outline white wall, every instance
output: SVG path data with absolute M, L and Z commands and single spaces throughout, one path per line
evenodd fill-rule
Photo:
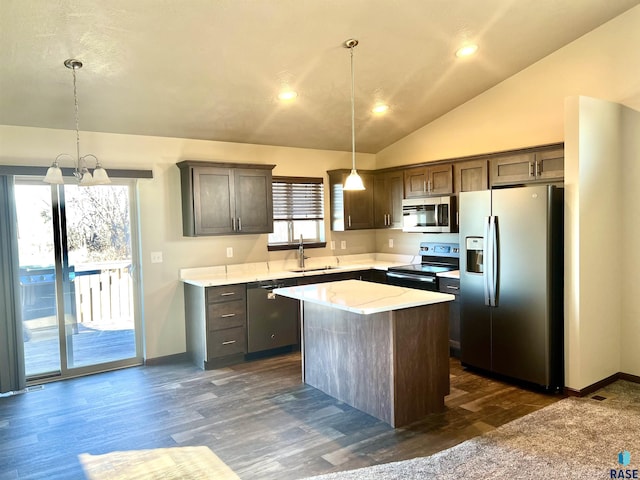
M 566 100 L 565 206 L 565 386 L 579 390 L 617 373 L 621 368 L 620 356 L 622 313 L 623 260 L 621 227 L 622 223 L 622 107 L 618 104 L 585 97 L 571 97 Z
M 622 311 L 621 370 L 640 377 L 640 297 L 638 287 L 640 283 L 640 187 L 640 112 L 626 108 L 622 108 L 622 168 L 623 172 L 622 179 L 623 200 L 621 226 L 624 232 L 621 251 L 622 259 L 622 281 L 617 283 L 622 291 Z
M 324 177 L 327 186 L 326 170 L 351 167 L 351 156 L 349 152 L 339 152 L 179 139 L 81 132 L 81 151 L 95 153 L 106 168 L 152 169 L 154 179 L 139 181 L 141 240 L 144 289 L 144 328 L 147 359 L 185 352 L 184 302 L 182 285 L 178 280 L 179 268 L 264 261 L 285 258 L 296 253 L 291 251 L 267 253 L 267 235 L 244 235 L 190 238 L 182 236 L 182 229 L 179 170 L 174 164 L 183 159 L 273 164 L 278 166 L 272 171 L 276 175 L 309 176 Z M 73 151 L 75 132 L 58 130 L 0 126 L 0 164 L 41 165 L 48 166 L 58 153 Z M 371 231 L 349 232 L 330 232 L 327 214 L 326 229 L 326 240 L 347 241 L 347 250 L 307 249 L 308 256 L 323 256 L 373 252 L 375 248 L 375 234 Z M 358 169 L 374 168 L 375 156 L 362 153 L 357 159 Z M 151 251 L 163 251 L 163 264 L 150 264 Z M 227 246 L 233 246 L 234 258 L 226 258 Z M 329 195 L 325 188 L 325 208 L 328 213 Z

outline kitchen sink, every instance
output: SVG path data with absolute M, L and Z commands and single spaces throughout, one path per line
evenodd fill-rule
M 339 267 L 333 266 L 321 266 L 323 267 L 306 268 L 302 268 L 290 270 L 292 272 L 298 273 L 309 272 L 319 271 L 330 270 L 338 268 Z

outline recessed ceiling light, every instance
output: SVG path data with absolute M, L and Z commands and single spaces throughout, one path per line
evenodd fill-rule
M 377 104 L 372 108 L 372 112 L 376 114 L 382 114 L 386 113 L 389 109 L 390 108 L 389 105 L 385 104 Z
M 297 92 L 290 90 L 284 90 L 286 91 L 282 91 L 278 94 L 278 98 L 283 101 L 289 101 L 294 100 L 298 96 Z
M 456 56 L 460 58 L 467 57 L 472 55 L 476 53 L 478 49 L 478 45 L 474 44 L 467 44 L 460 48 L 456 51 Z

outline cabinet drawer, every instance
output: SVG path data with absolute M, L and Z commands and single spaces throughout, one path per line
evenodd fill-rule
M 212 358 L 241 353 L 246 353 L 246 344 L 245 327 L 237 327 L 223 330 L 219 330 L 214 332 L 210 332 L 207 344 L 207 348 L 208 358 Z
M 455 295 L 459 295 L 460 291 L 460 280 L 458 279 L 443 277 L 439 277 L 438 281 L 439 285 L 439 291 L 443 293 L 447 293 Z
M 212 303 L 232 301 L 242 299 L 244 299 L 246 294 L 246 288 L 244 284 L 240 284 L 236 285 L 232 285 L 206 288 L 206 295 L 207 303 Z
M 246 308 L 244 299 L 238 301 L 218 303 L 209 304 L 207 307 L 207 321 L 208 331 L 224 329 L 234 327 L 244 327 L 246 324 Z

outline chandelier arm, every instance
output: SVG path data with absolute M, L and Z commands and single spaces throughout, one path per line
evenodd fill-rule
M 77 157 L 76 174 L 82 174 L 80 151 L 79 128 L 79 112 L 77 95 L 76 74 L 76 66 L 72 67 L 73 81 L 74 107 L 75 120 L 76 140 L 76 149 Z

